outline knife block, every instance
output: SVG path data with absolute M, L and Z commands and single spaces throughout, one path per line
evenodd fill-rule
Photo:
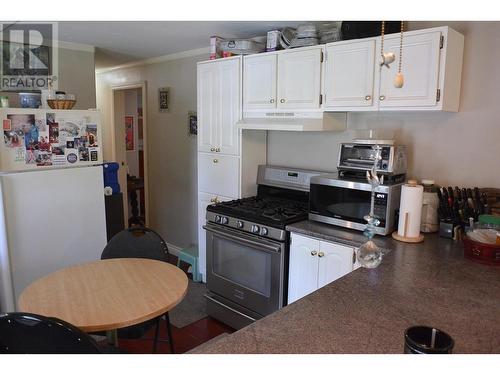
M 439 224 L 439 236 L 442 237 L 446 238 L 453 239 L 454 233 L 454 226 L 452 222 L 440 221 Z

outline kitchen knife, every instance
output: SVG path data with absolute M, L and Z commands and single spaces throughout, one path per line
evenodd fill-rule
M 454 201 L 455 200 L 453 188 L 450 186 L 449 188 L 448 186 L 449 203 L 450 207 L 453 207 Z

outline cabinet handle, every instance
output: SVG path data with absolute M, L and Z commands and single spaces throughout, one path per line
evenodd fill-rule
M 274 103 L 275 101 L 275 99 L 270 99 L 270 103 Z
M 383 95 L 382 94 L 379 98 L 381 101 L 385 100 L 385 96 Z
M 315 250 L 311 251 L 311 256 L 313 256 L 317 255 L 317 251 L 313 251 Z
M 215 148 L 211 147 L 213 148 L 210 148 L 211 153 L 212 152 L 215 152 Z
M 366 102 L 367 101 L 371 100 L 371 95 L 366 95 L 365 98 Z
M 213 163 L 218 163 L 218 159 L 213 159 Z
M 323 257 L 325 254 L 323 252 L 319 252 L 318 255 L 318 257 Z
M 285 99 L 280 99 L 280 103 L 285 103 Z
M 218 146 L 216 149 L 215 147 L 215 152 L 220 152 L 220 148 Z

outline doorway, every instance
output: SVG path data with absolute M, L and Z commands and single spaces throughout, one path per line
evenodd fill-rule
M 112 87 L 112 98 L 113 150 L 114 160 L 119 164 L 118 177 L 123 197 L 123 203 L 125 222 L 125 227 L 136 226 L 149 226 L 149 220 L 147 161 L 147 133 L 145 109 L 146 109 L 146 86 L 144 82 L 132 85 Z

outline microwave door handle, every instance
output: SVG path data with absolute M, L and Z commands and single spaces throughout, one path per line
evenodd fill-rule
M 205 225 L 203 228 L 208 231 L 212 232 L 222 237 L 244 244 L 260 249 L 264 248 L 267 252 L 280 253 L 281 251 L 281 246 L 277 245 L 273 246 L 269 244 L 258 242 L 247 239 L 243 237 L 233 235 Z

